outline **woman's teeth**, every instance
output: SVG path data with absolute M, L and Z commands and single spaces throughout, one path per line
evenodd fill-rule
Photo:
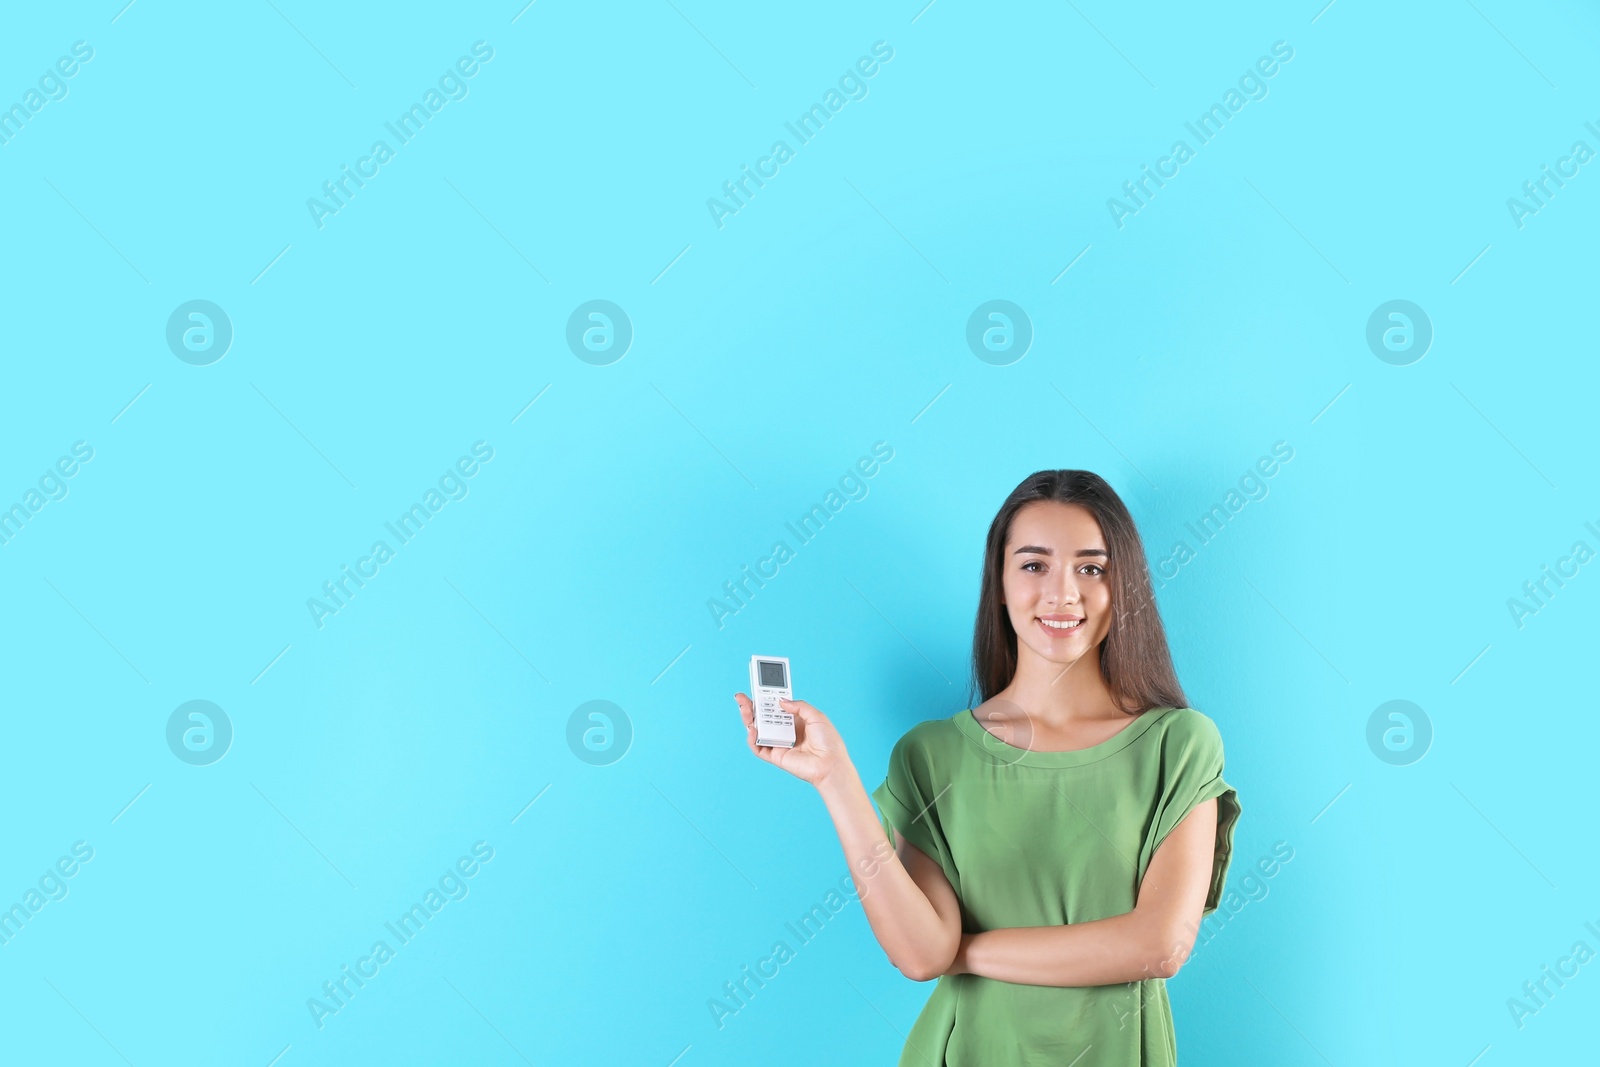
M 1049 628 L 1059 630 L 1070 630 L 1081 626 L 1083 619 L 1068 621 L 1056 621 L 1040 619 L 1039 621 Z

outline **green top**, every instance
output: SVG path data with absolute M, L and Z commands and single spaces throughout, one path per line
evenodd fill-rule
M 1241 809 L 1234 789 L 1223 779 L 1224 755 L 1220 733 L 1211 719 L 1195 709 L 1158 708 L 1143 712 L 1112 738 L 1083 750 L 1048 752 L 1012 747 L 984 729 L 968 708 L 947 719 L 921 721 L 893 747 L 885 781 L 872 793 L 891 843 L 894 830 L 939 863 L 960 901 L 964 932 L 1081 923 L 1130 912 L 1154 850 L 1189 811 L 1208 798 L 1219 797 L 1214 869 L 1202 914 L 1216 911 L 1231 856 L 1233 832 Z M 1176 1044 L 1165 983 L 1161 978 L 1102 986 L 1062 987 L 1016 984 L 971 974 L 941 975 L 910 1033 L 898 1067 L 1176 1067 Z

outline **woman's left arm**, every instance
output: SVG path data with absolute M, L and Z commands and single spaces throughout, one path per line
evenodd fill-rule
M 1218 801 L 1214 798 L 1197 805 L 1164 839 L 1149 862 L 1133 911 L 1103 919 L 1066 925 L 999 929 L 963 935 L 949 974 L 969 973 L 1013 983 L 1065 987 L 1097 986 L 1174 976 L 1192 950 L 1213 872 Z

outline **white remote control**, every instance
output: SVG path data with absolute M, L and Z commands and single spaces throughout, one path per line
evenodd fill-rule
M 795 744 L 794 718 L 780 707 L 779 699 L 794 699 L 788 659 L 784 657 L 752 655 L 750 663 L 751 698 L 754 705 L 754 717 L 757 729 L 756 743 L 761 746 L 792 748 Z

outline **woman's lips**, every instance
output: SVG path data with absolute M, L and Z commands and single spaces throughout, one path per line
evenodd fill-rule
M 1083 620 L 1078 620 L 1077 624 L 1067 628 L 1053 627 L 1048 625 L 1041 619 L 1036 618 L 1037 625 L 1049 636 L 1053 638 L 1060 638 L 1074 635 L 1083 628 Z

